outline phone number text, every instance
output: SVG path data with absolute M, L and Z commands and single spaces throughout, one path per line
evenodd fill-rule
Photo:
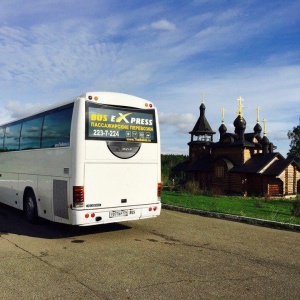
M 93 132 L 93 136 L 108 137 L 119 137 L 119 131 L 113 130 L 104 130 L 94 129 Z

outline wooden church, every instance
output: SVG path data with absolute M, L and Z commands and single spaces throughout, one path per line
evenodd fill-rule
M 203 190 L 209 190 L 216 194 L 225 194 L 251 196 L 261 196 L 268 195 L 280 197 L 295 197 L 297 193 L 297 184 L 300 178 L 300 167 L 294 160 L 286 159 L 279 153 L 274 151 L 276 148 L 269 140 L 266 135 L 266 122 L 264 119 L 264 131 L 262 136 L 262 128 L 259 122 L 259 108 L 257 108 L 257 122 L 253 129 L 253 132 L 246 133 L 246 122 L 243 116 L 243 106 L 241 97 L 237 99 L 239 103 L 238 110 L 238 115 L 233 124 L 235 129 L 233 133 L 229 133 L 224 123 L 224 115 L 225 109 L 222 109 L 222 123 L 219 129 L 219 140 L 214 143 L 213 138 L 216 133 L 212 129 L 207 120 L 205 114 L 206 106 L 205 108 L 203 96 L 200 108 L 200 115 L 193 129 L 189 134 L 191 135 L 191 140 L 188 144 L 189 148 L 189 160 L 179 164 L 173 169 L 176 175 L 180 177 L 184 177 L 186 181 L 195 181 L 199 183 L 199 187 Z

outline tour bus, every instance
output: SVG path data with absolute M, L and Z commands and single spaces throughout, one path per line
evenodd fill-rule
M 46 109 L 35 114 L 0 126 L 0 202 L 24 211 L 26 217 L 29 222 L 35 222 L 38 217 L 57 222 L 74 225 L 85 226 L 155 217 L 159 215 L 161 210 L 160 196 L 161 192 L 160 134 L 156 107 L 152 102 L 130 95 L 106 92 L 89 92 L 71 100 Z

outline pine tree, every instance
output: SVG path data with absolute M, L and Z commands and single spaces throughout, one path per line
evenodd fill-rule
M 300 125 L 297 126 L 293 128 L 293 130 L 288 132 L 288 138 L 291 139 L 290 148 L 290 149 L 287 155 L 288 157 L 293 159 L 298 163 L 300 163 Z

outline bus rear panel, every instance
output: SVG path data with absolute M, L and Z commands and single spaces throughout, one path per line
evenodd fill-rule
M 160 153 L 157 114 L 153 104 L 148 101 L 121 94 L 117 100 L 115 94 L 107 93 L 90 93 L 86 95 L 84 108 L 85 120 L 84 143 L 85 144 L 84 155 L 75 159 L 84 168 L 83 177 L 80 185 L 74 187 L 82 187 L 83 198 L 78 203 L 73 193 L 72 222 L 79 225 L 91 225 L 154 217 L 158 216 L 161 210 L 160 197 Z

